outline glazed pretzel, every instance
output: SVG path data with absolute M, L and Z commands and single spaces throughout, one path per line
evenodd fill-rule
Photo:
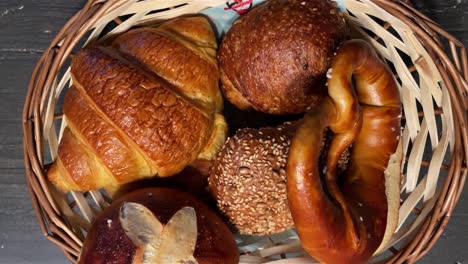
M 287 163 L 287 173 L 288 201 L 296 228 L 305 250 L 316 259 L 325 263 L 362 263 L 369 259 L 381 244 L 390 237 L 394 230 L 397 219 L 399 196 L 399 172 L 396 176 L 386 170 L 390 162 L 401 162 L 391 157 L 397 150 L 400 134 L 401 104 L 398 88 L 391 72 L 367 43 L 361 40 L 351 40 L 343 44 L 331 61 L 331 68 L 327 74 L 329 96 L 306 115 L 292 142 Z M 326 166 L 323 170 L 324 176 L 322 181 L 319 170 L 320 142 L 327 126 L 336 134 L 331 142 L 326 159 Z M 337 163 L 342 152 L 353 143 L 349 166 L 343 177 L 337 178 Z M 352 83 L 353 77 L 355 82 L 354 90 Z

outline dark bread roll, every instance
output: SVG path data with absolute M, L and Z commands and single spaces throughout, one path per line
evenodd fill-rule
M 215 160 L 208 180 L 210 191 L 217 201 L 218 207 L 227 217 L 232 224 L 238 229 L 241 234 L 254 235 L 268 235 L 281 232 L 294 227 L 287 200 L 286 175 L 287 159 L 291 141 L 300 122 L 296 121 L 292 123 L 288 122 L 276 127 L 266 127 L 258 129 L 247 128 L 239 130 L 234 136 L 228 139 Z M 323 136 L 320 146 L 315 146 L 320 149 L 321 156 L 320 165 L 322 174 L 326 173 L 325 160 L 333 133 L 326 132 Z M 349 148 L 340 157 L 338 164 L 338 172 L 343 173 L 347 167 L 349 158 Z
M 199 264 L 238 263 L 239 256 L 238 249 L 231 233 L 228 228 L 219 217 L 200 201 L 187 193 L 166 188 L 148 188 L 135 191 L 125 195 L 111 204 L 94 222 L 92 227 L 87 236 L 78 263 L 88 264 L 109 263 L 125 264 L 130 263 L 140 263 L 142 252 L 141 246 L 136 246 L 123 228 L 119 216 L 123 203 L 136 203 L 148 208 L 151 212 L 162 224 L 166 224 L 181 209 L 185 207 L 191 207 L 195 210 L 198 235 L 193 256 Z
M 287 123 L 277 127 L 269 127 L 258 129 L 241 129 L 231 138 L 227 141 L 215 160 L 209 179 L 210 190 L 216 199 L 220 210 L 227 216 L 230 221 L 242 234 L 257 235 L 265 235 L 277 233 L 292 228 L 293 224 L 287 201 L 286 186 L 286 161 L 290 142 L 295 130 L 295 124 Z
M 343 17 L 336 9 L 336 3 L 324 0 L 270 0 L 254 9 L 236 21 L 222 41 L 218 55 L 224 94 L 233 104 L 242 109 L 254 108 L 259 111 L 275 114 L 299 113 L 303 112 L 310 106 L 316 104 L 322 95 L 326 94 L 325 83 L 325 74 L 329 64 L 329 60 L 338 44 L 348 38 L 348 30 Z

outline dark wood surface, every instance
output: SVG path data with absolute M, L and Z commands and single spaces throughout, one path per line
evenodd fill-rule
M 0 112 L 0 263 L 63 263 L 67 262 L 60 249 L 43 237 L 36 219 L 25 184 L 22 147 L 21 114 L 25 95 L 29 78 L 35 64 L 43 51 L 61 27 L 86 2 L 83 0 L 1 0 L 0 5 L 0 106 L 3 107 Z M 431 252 L 420 263 L 461 263 L 468 264 L 468 195 L 465 191 L 444 233 Z M 468 0 L 447 0 L 427 1 L 419 0 L 414 2 L 417 7 L 464 43 L 468 48 Z

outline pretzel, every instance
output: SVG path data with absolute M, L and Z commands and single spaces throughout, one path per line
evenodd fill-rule
M 287 184 L 288 200 L 295 226 L 304 248 L 311 256 L 324 263 L 361 263 L 367 261 L 378 248 L 392 236 L 398 219 L 399 195 L 399 176 L 401 157 L 398 153 L 400 133 L 401 103 L 398 88 L 391 72 L 369 45 L 361 40 L 351 40 L 344 43 L 337 51 L 331 62 L 331 67 L 327 75 L 329 97 L 323 99 L 320 105 L 315 106 L 305 116 L 292 141 L 287 164 Z M 319 171 L 320 144 L 324 131 L 327 127 L 335 133 L 326 156 L 326 167 Z M 352 143 L 352 149 L 348 168 L 343 175 L 337 176 L 337 163 L 340 156 Z M 354 90 L 352 83 L 353 78 L 355 82 Z

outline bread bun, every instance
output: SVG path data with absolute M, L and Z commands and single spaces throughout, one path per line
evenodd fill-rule
M 315 105 L 322 95 L 326 94 L 325 83 L 325 74 L 329 64 L 329 60 L 338 44 L 348 37 L 348 30 L 342 15 L 337 11 L 335 2 L 323 0 L 271 0 L 258 6 L 236 21 L 223 40 L 218 53 L 223 91 L 228 100 L 241 109 L 253 108 L 259 111 L 275 114 L 300 113 L 305 111 L 310 105 Z
M 293 227 L 291 215 L 287 204 L 286 187 L 286 162 L 290 141 L 296 126 L 289 123 L 276 127 L 270 127 L 258 129 L 241 129 L 232 138 L 228 139 L 224 146 L 215 160 L 209 179 L 210 190 L 216 199 L 219 209 L 227 216 L 230 221 L 242 234 L 255 235 L 267 235 L 280 232 Z
M 122 217 L 123 204 L 135 203 L 147 208 L 162 224 L 167 226 L 168 221 L 175 218 L 184 207 L 192 207 L 196 216 L 196 228 L 198 233 L 193 257 L 200 264 L 213 264 L 238 263 L 239 256 L 238 249 L 231 233 L 222 220 L 205 205 L 189 194 L 172 189 L 162 188 L 148 188 L 135 191 L 125 195 L 111 204 L 94 222 L 92 227 L 87 236 L 78 262 L 85 264 L 92 263 L 141 263 L 142 253 L 142 245 L 136 246 L 131 237 L 123 228 L 118 216 Z M 149 225 L 147 229 L 158 229 L 157 224 Z
M 219 208 L 227 217 L 232 224 L 238 229 L 241 234 L 254 235 L 268 235 L 281 232 L 294 227 L 289 208 L 286 193 L 286 163 L 291 140 L 299 123 L 295 122 L 291 123 L 287 122 L 280 126 L 255 129 L 248 128 L 239 130 L 233 137 L 228 139 L 215 160 L 208 180 L 210 189 L 216 200 Z M 331 133 L 325 133 L 319 149 L 323 158 L 326 157 L 328 146 L 331 139 Z M 347 167 L 349 156 L 348 148 L 341 156 L 338 165 L 339 172 L 343 172 Z

